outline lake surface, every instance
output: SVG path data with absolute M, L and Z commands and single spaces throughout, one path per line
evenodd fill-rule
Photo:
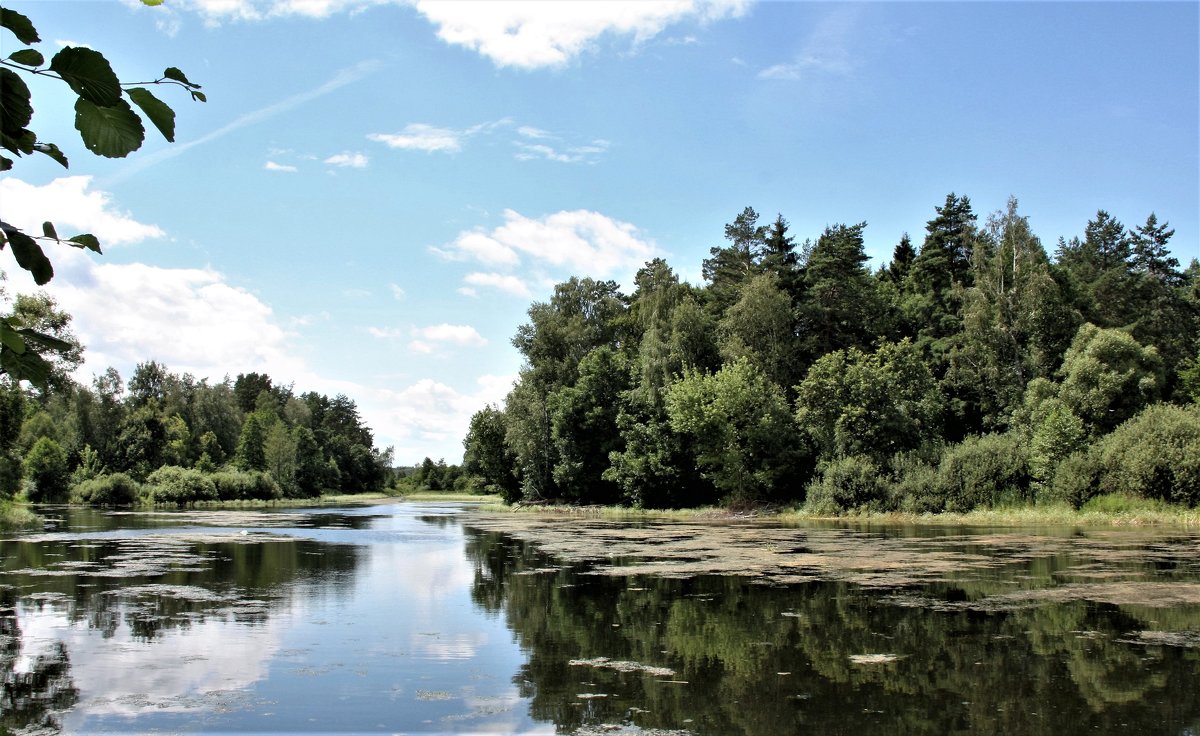
M 467 733 L 666 734 L 1071 733 L 1200 734 L 1200 532 L 1192 530 L 977 530 L 934 527 L 794 526 L 755 522 L 626 522 L 480 513 L 463 504 L 403 503 L 375 507 L 270 511 L 111 512 L 56 508 L 44 533 L 9 535 L 0 542 L 0 733 Z

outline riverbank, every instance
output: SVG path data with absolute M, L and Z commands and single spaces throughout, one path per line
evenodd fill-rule
M 1164 502 L 1112 494 L 1094 498 L 1079 509 L 1063 504 L 987 508 L 958 513 L 859 512 L 838 516 L 813 514 L 800 507 L 761 507 L 733 509 L 722 507 L 703 507 L 680 509 L 643 509 L 615 506 L 536 505 L 485 503 L 480 509 L 489 512 L 614 519 L 672 519 L 684 521 L 711 520 L 762 520 L 795 523 L 817 521 L 844 521 L 901 525 L 1014 526 L 1174 526 L 1200 527 L 1200 509 L 1168 504 Z

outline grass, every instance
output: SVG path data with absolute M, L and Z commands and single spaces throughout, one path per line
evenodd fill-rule
M 0 529 L 5 531 L 38 528 L 41 524 L 41 518 L 32 512 L 25 504 L 6 499 L 0 501 Z
M 456 501 L 478 503 L 484 504 L 486 508 L 502 507 L 500 496 L 493 494 L 477 494 L 458 492 L 417 491 L 401 494 L 399 498 L 405 501 Z
M 1018 505 L 976 509 L 962 513 L 857 512 L 839 516 L 816 515 L 799 508 L 766 507 L 750 510 L 733 510 L 721 507 L 707 507 L 680 509 L 643 509 L 615 506 L 529 505 L 508 506 L 498 502 L 486 503 L 480 508 L 485 512 L 530 513 L 542 515 L 621 519 L 657 518 L 683 520 L 755 518 L 791 522 L 826 520 L 859 521 L 875 523 L 980 526 L 1141 526 L 1164 525 L 1200 526 L 1200 508 L 1189 508 L 1154 500 L 1112 494 L 1094 498 L 1078 510 L 1066 504 L 1044 505 Z

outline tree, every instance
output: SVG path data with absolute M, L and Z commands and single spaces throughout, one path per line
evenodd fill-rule
M 263 457 L 265 468 L 282 490 L 285 496 L 292 497 L 297 495 L 296 477 L 298 464 L 297 459 L 298 447 L 296 437 L 282 421 L 276 421 L 267 429 L 263 442 Z
M 825 459 L 855 455 L 868 455 L 878 462 L 886 461 L 897 453 L 918 449 L 940 437 L 943 402 L 937 383 L 921 359 L 920 351 L 907 339 L 899 343 L 885 343 L 869 354 L 853 348 L 824 355 L 813 364 L 803 382 L 796 387 L 796 423 L 814 442 Z
M 1057 395 L 1074 414 L 1084 422 L 1093 436 L 1105 434 L 1158 398 L 1163 386 L 1161 358 L 1153 347 L 1144 347 L 1127 333 L 1112 329 L 1103 329 L 1089 323 L 1082 326 L 1077 333 L 1059 371 L 1062 380 Z
M 974 248 L 971 286 L 963 291 L 963 332 L 950 353 L 950 365 L 946 378 L 947 388 L 960 405 L 970 405 L 957 411 L 962 428 L 951 435 L 958 436 L 1007 425 L 1010 413 L 1020 404 L 1027 383 L 1034 378 L 1052 376 L 1078 325 L 1078 315 L 1065 304 L 1057 285 L 1051 276 L 1047 258 L 1039 240 L 1033 234 L 1026 217 L 1018 215 L 1016 198 L 1010 198 L 1006 211 L 993 213 L 988 220 L 985 238 Z
M 883 272 L 884 277 L 896 284 L 902 284 L 906 278 L 916 257 L 917 253 L 911 242 L 909 235 L 906 231 L 894 249 L 892 258 L 888 266 Z
M 766 228 L 758 224 L 758 214 L 752 207 L 747 207 L 730 224 L 725 225 L 725 238 L 730 244 L 724 247 L 716 246 L 710 249 L 710 257 L 702 262 L 702 275 L 709 285 L 708 292 L 712 301 L 712 313 L 719 316 L 736 298 L 741 284 L 758 273 L 765 244 Z M 776 247 L 782 247 L 782 243 L 776 243 Z
M 865 265 L 868 259 L 864 251 L 863 232 L 866 222 L 851 226 L 839 225 L 827 227 L 812 249 L 805 272 L 805 295 L 801 310 L 800 333 L 809 361 L 834 350 L 852 347 L 866 348 L 870 345 L 876 333 L 876 321 L 881 309 L 871 274 Z
M 1077 305 L 1085 320 L 1103 328 L 1122 327 L 1129 326 L 1137 316 L 1133 301 L 1132 247 L 1128 233 L 1121 223 L 1104 210 L 1098 210 L 1096 217 L 1086 224 L 1082 241 L 1077 237 L 1069 241 L 1060 240 L 1056 256 L 1061 278 L 1065 281 L 1068 293 L 1074 295 Z
M 294 476 L 296 491 L 300 497 L 309 498 L 319 496 L 326 483 L 328 468 L 313 431 L 307 427 L 302 426 L 294 428 L 295 456 L 296 463 Z
M 780 277 L 774 273 L 763 273 L 743 283 L 737 301 L 726 310 L 717 327 L 722 358 L 728 363 L 744 356 L 778 385 L 786 388 L 793 385 L 798 375 L 798 355 L 796 335 L 796 322 L 790 297 L 781 287 Z
M 695 443 L 697 462 L 709 480 L 732 500 L 740 502 L 778 498 L 787 494 L 783 482 L 797 472 L 802 449 L 783 391 L 744 358 L 724 366 L 715 374 L 689 373 L 667 391 L 666 403 L 671 429 L 689 435 Z
M 47 437 L 40 437 L 25 457 L 23 464 L 25 477 L 31 484 L 29 495 L 31 501 L 49 503 L 66 502 L 68 493 L 69 468 L 66 453 L 58 443 Z
M 621 448 L 621 438 L 616 424 L 621 393 L 630 387 L 629 367 L 624 355 L 606 347 L 600 347 L 590 352 L 580 363 L 578 381 L 572 386 L 563 388 L 552 394 L 549 400 L 552 436 L 556 449 L 557 460 L 552 471 L 556 483 L 566 498 L 586 503 L 612 503 L 618 499 L 619 487 L 602 477 L 610 463 L 609 456 Z
M 238 468 L 249 471 L 263 471 L 267 469 L 267 462 L 265 451 L 266 430 L 257 414 L 249 414 L 243 425 L 237 448 L 236 461 Z
M 932 358 L 940 377 L 953 339 L 960 329 L 958 288 L 971 286 L 970 262 L 978 240 L 976 218 L 968 197 L 949 193 L 942 207 L 935 207 L 938 216 L 927 222 L 925 240 L 906 277 L 902 310 L 907 323 L 916 327 L 917 345 Z
M 478 411 L 471 418 L 467 434 L 463 441 L 464 447 L 463 467 L 466 473 L 481 477 L 485 490 L 501 495 L 506 502 L 511 503 L 519 498 L 520 484 L 514 473 L 516 458 L 505 443 L 506 425 L 506 413 L 497 407 L 489 405 Z

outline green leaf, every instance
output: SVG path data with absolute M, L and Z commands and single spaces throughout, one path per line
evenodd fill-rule
M 32 131 L 25 129 L 17 130 L 15 136 L 11 135 L 6 131 L 0 133 L 0 146 L 18 155 L 26 154 L 30 154 L 34 152 L 36 143 L 36 136 Z
M 53 276 L 53 269 L 51 263 L 35 240 L 18 229 L 6 223 L 0 222 L 0 227 L 8 241 L 18 265 L 31 273 L 37 285 L 43 285 L 51 280 Z
M 206 102 L 207 99 L 205 94 L 197 91 L 191 90 L 190 92 L 192 97 L 194 101 Z
M 0 156 L 0 172 L 11 170 L 14 162 L 10 159 L 4 156 Z
M 20 353 L 3 348 L 0 352 L 0 371 L 7 374 L 17 381 L 25 380 L 39 387 L 46 387 L 51 371 L 51 367 L 45 360 L 31 350 Z
M 24 15 L 5 8 L 0 8 L 0 26 L 9 29 L 21 43 L 28 44 L 36 43 L 41 40 L 31 21 Z
M 200 89 L 201 85 L 191 83 L 186 77 L 182 71 L 175 67 L 170 67 L 165 69 L 163 74 L 164 78 L 179 82 L 192 89 Z
M 43 223 L 43 232 L 45 237 L 53 239 L 58 241 L 58 237 L 53 223 L 47 221 Z
M 50 69 L 59 74 L 63 79 L 81 98 L 101 107 L 111 107 L 121 100 L 121 90 L 119 80 L 105 57 L 95 50 L 77 47 L 65 47 L 55 54 L 50 64 Z
M 142 3 L 147 6 L 154 7 L 159 6 L 163 4 L 164 0 L 142 0 Z
M 91 250 L 98 254 L 102 254 L 100 244 L 97 238 L 91 234 L 80 234 L 67 239 L 66 242 L 78 248 Z
M 6 134 L 15 135 L 30 122 L 33 112 L 29 89 L 19 75 L 6 68 L 1 68 L 0 73 L 0 127 Z
M 162 134 L 168 142 L 174 142 L 175 114 L 173 110 L 147 90 L 143 88 L 133 88 L 126 91 L 129 96 Z
M 11 327 L 7 319 L 0 319 L 0 344 L 9 349 L 19 354 L 25 352 L 25 344 L 23 339 L 17 330 Z
M 58 352 L 67 352 L 73 350 L 76 345 L 60 339 L 48 334 L 39 332 L 28 328 L 17 330 L 17 331 L 27 345 L 31 344 L 36 345 Z
M 60 150 L 56 144 L 50 143 L 38 143 L 33 146 L 34 150 L 48 156 L 57 162 L 65 168 L 69 168 L 69 163 L 67 158 L 64 153 Z
M 118 100 L 116 105 L 108 106 L 99 106 L 81 97 L 77 101 L 75 106 L 76 114 L 75 126 L 89 151 L 97 155 L 112 158 L 121 158 L 138 149 L 144 140 L 144 128 L 140 119 L 125 100 Z
M 44 62 L 44 58 L 42 54 L 36 50 L 32 49 L 22 49 L 10 55 L 9 60 L 25 66 L 36 67 L 41 66 Z

